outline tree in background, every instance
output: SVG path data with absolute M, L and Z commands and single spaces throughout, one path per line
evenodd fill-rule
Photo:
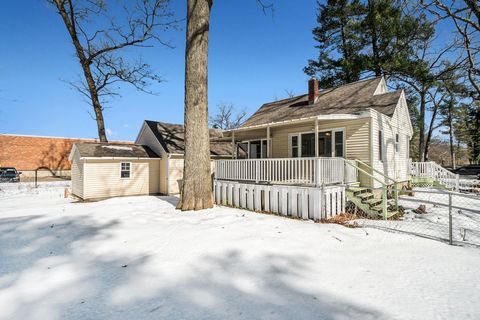
M 235 106 L 232 104 L 220 103 L 218 107 L 217 113 L 212 117 L 210 117 L 210 123 L 212 127 L 218 129 L 227 130 L 234 129 L 240 127 L 243 122 L 245 118 L 246 114 L 245 110 L 241 110 L 237 112 Z
M 319 75 L 319 85 L 322 87 L 330 87 L 359 80 L 362 69 L 361 64 L 361 57 L 362 43 L 359 31 L 360 17 L 364 10 L 362 4 L 357 0 L 328 0 L 325 5 L 318 1 L 318 8 L 317 20 L 318 26 L 314 28 L 312 32 L 317 43 L 316 47 L 319 51 L 319 56 L 317 60 L 309 60 L 307 66 L 303 69 L 309 76 Z
M 418 68 L 424 68 L 411 58 L 416 50 L 416 48 L 433 35 L 433 28 L 426 18 L 424 14 L 404 14 L 403 1 L 387 0 L 371 0 L 364 2 L 357 0 L 349 0 L 335 1 L 331 0 L 325 6 L 319 3 L 319 11 L 317 17 L 318 26 L 313 29 L 314 38 L 317 42 L 317 47 L 320 51 L 318 60 L 310 60 L 304 70 L 308 75 L 317 76 L 322 86 L 339 85 L 359 80 L 364 75 L 390 75 L 400 72 L 410 72 Z
M 54 5 L 62 19 L 70 37 L 83 73 L 82 80 L 70 83 L 73 87 L 86 97 L 93 108 L 93 117 L 97 124 L 98 134 L 100 141 L 107 142 L 103 112 L 106 98 L 119 95 L 117 91 L 119 82 L 131 84 L 140 91 L 151 93 L 148 88 L 150 81 L 160 82 L 160 78 L 154 74 L 149 65 L 140 59 L 136 61 L 129 61 L 119 53 L 124 49 L 130 47 L 151 47 L 153 40 L 168 46 L 160 37 L 158 32 L 175 26 L 176 24 L 167 8 L 170 0 L 139 0 L 118 2 L 118 8 L 122 13 L 116 16 L 104 0 L 46 0 Z

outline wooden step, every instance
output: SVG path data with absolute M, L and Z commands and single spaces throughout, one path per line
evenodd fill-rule
M 362 193 L 369 191 L 369 189 L 368 188 L 358 187 L 349 187 L 347 190 L 347 191 L 352 192 L 355 196 Z
M 362 200 L 362 202 L 363 202 L 368 199 L 373 198 L 374 195 L 371 193 L 362 193 L 356 196 Z
M 367 204 L 372 207 L 373 206 L 377 205 L 377 204 L 382 202 L 382 199 L 374 198 L 370 199 L 369 199 L 363 202 L 363 203 Z

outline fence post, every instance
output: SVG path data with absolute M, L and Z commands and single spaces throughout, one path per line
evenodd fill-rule
M 397 212 L 398 210 L 398 201 L 399 193 L 398 188 L 398 184 L 395 180 L 394 185 L 394 192 L 395 208 Z
M 455 181 L 455 189 L 458 193 L 459 191 L 459 174 L 456 174 Z
M 315 170 L 314 175 L 314 183 L 316 187 L 318 187 L 320 183 L 320 160 L 319 158 L 315 158 L 314 169 Z
M 259 160 L 255 160 L 255 180 L 257 184 L 259 182 L 260 172 L 260 162 Z
M 453 240 L 452 219 L 452 195 L 450 191 L 449 193 L 449 244 L 451 245 L 453 244 Z
M 384 219 L 387 220 L 387 186 L 384 184 L 383 183 L 382 190 L 383 188 L 382 193 L 383 207 L 383 211 Z

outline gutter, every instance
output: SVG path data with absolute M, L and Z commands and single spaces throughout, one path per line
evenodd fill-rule
M 78 159 L 83 160 L 161 160 L 161 158 L 156 158 L 138 157 L 81 157 Z

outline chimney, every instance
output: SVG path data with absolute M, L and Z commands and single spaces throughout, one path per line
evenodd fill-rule
M 318 95 L 318 81 L 316 78 L 312 77 L 308 82 L 308 100 L 309 104 L 314 104 Z

